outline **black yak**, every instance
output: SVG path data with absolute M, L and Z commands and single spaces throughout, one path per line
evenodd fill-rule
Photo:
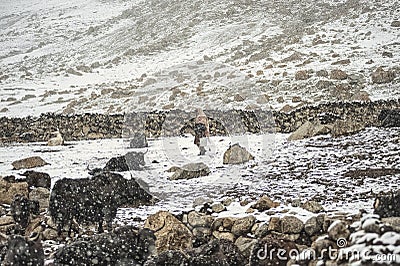
M 112 221 L 115 218 L 118 207 L 127 204 L 131 205 L 148 204 L 152 202 L 152 196 L 142 189 L 134 179 L 128 180 L 122 177 L 120 174 L 108 172 L 99 172 L 91 178 L 75 179 L 61 179 L 56 182 L 50 196 L 49 211 L 53 220 L 57 226 L 59 236 L 63 227 L 68 225 L 69 229 L 68 236 L 71 232 L 71 225 L 74 218 L 79 224 L 86 223 L 98 223 L 98 229 L 99 233 L 103 232 L 103 222 L 104 220 L 110 230 Z
M 30 200 L 25 196 L 18 194 L 14 197 L 12 204 L 11 202 L 10 210 L 13 218 L 17 226 L 16 227 L 16 233 L 19 233 L 24 234 L 25 230 L 29 223 L 31 214 L 35 214 L 38 215 L 39 213 L 39 202 L 35 200 Z

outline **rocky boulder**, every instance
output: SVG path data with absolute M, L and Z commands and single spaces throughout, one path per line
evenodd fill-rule
M 315 201 L 313 201 L 309 200 L 302 204 L 301 205 L 302 208 L 310 212 L 314 213 L 318 213 L 324 211 L 324 209 L 322 205 Z
M 120 172 L 129 171 L 129 168 L 127 164 L 125 156 L 119 156 L 111 158 L 108 162 L 107 162 L 105 167 L 102 169 L 106 171 L 111 171 Z
M 315 216 L 310 218 L 305 222 L 304 227 L 304 231 L 305 231 L 307 235 L 312 236 L 322 233 L 324 218 L 323 216 L 319 216 L 315 217 Z
M 198 163 L 192 163 L 184 165 L 185 166 L 175 168 L 175 173 L 169 178 L 170 180 L 189 179 L 196 178 L 209 175 L 211 171 L 210 170 L 208 166 L 202 162 Z
M 393 81 L 395 77 L 395 72 L 391 70 L 384 71 L 383 67 L 378 67 L 371 75 L 371 79 L 374 84 L 380 84 L 389 83 Z
M 132 151 L 123 156 L 119 156 L 111 158 L 106 164 L 106 166 L 102 170 L 109 171 L 122 172 L 132 170 L 141 170 L 144 165 L 145 165 L 145 161 L 144 158 L 145 152 L 136 152 Z
M 236 220 L 236 218 L 230 217 L 223 217 L 215 219 L 212 225 L 212 229 L 217 231 L 224 232 L 230 232 Z
M 256 239 L 247 237 L 240 236 L 235 242 L 235 244 L 242 253 L 247 259 L 250 257 L 252 249 L 256 245 L 257 241 Z
M 13 162 L 12 165 L 14 168 L 14 170 L 27 169 L 39 167 L 43 166 L 48 164 L 48 163 L 38 156 L 32 156 L 34 157 L 30 157 L 19 160 Z
M 192 250 L 169 250 L 162 252 L 148 260 L 144 265 L 149 266 L 170 265 L 170 266 L 193 265 L 223 266 L 238 265 L 246 265 L 246 260 L 239 250 L 231 241 L 214 239 Z
M 307 121 L 294 132 L 289 136 L 288 140 L 290 141 L 303 139 L 323 134 L 328 134 L 330 131 L 330 126 L 321 124 L 318 120 L 312 122 L 308 121 Z
M 297 71 L 295 74 L 295 80 L 306 80 L 310 78 L 310 76 L 306 70 L 299 70 L 301 71 Z
M 342 70 L 338 69 L 333 69 L 335 70 L 332 70 L 330 74 L 330 78 L 336 80 L 343 80 L 347 79 L 348 76 L 347 73 Z
M 17 194 L 28 196 L 28 184 L 25 182 L 11 182 L 7 181 L 2 178 L 0 180 L 0 204 L 11 204 L 14 198 Z
M 166 211 L 160 211 L 155 214 L 149 216 L 145 222 L 144 227 L 149 229 L 155 232 L 156 240 L 156 248 L 159 253 L 166 250 L 183 250 L 192 248 L 192 242 L 193 236 L 191 231 L 180 221 L 174 216 L 170 213 Z
M 257 219 L 253 216 L 246 216 L 248 217 L 239 218 L 235 221 L 232 227 L 231 232 L 236 236 L 247 235 L 245 234 L 249 233 L 254 224 L 256 220 Z
M 210 215 L 209 215 L 202 213 L 194 211 L 193 211 L 188 214 L 188 222 L 190 226 L 195 227 L 211 227 L 212 222 L 213 224 L 214 218 Z
M 267 196 L 265 195 L 261 197 L 256 203 L 251 206 L 252 209 L 255 209 L 261 212 L 262 212 L 271 208 L 274 208 L 279 206 L 280 205 L 278 202 L 274 202 Z
M 328 234 L 331 240 L 338 241 L 336 240 L 343 239 L 348 239 L 349 235 L 350 237 L 350 232 L 345 223 L 339 220 L 333 222 L 328 229 Z
M 304 226 L 303 222 L 298 218 L 294 216 L 286 216 L 280 219 L 280 233 L 289 234 L 295 234 L 299 233 L 303 230 Z
M 245 163 L 251 160 L 254 160 L 254 156 L 249 153 L 244 147 L 242 147 L 237 143 L 233 145 L 224 153 L 223 158 L 223 164 L 240 164 Z

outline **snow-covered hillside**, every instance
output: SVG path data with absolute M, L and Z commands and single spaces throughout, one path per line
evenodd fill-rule
M 399 1 L 354 0 L 350 1 L 271 1 L 263 0 L 211 1 L 154 0 L 144 1 L 103 0 L 73 1 L 3 0 L 0 5 L 0 111 L 5 115 L 20 116 L 51 111 L 69 113 L 96 112 L 116 112 L 139 109 L 163 109 L 186 108 L 195 104 L 207 108 L 280 108 L 288 103 L 292 106 L 329 100 L 355 100 L 397 97 L 399 93 L 399 75 L 388 84 L 380 85 L 371 83 L 370 74 L 378 67 L 391 68 L 398 74 L 400 24 L 397 20 L 400 6 Z M 348 76 L 340 80 L 329 74 L 335 69 L 344 70 Z

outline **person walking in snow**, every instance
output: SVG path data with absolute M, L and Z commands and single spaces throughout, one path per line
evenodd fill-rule
M 209 128 L 209 122 L 207 117 L 203 111 L 202 109 L 198 108 L 197 111 L 197 115 L 195 119 L 195 123 L 194 128 L 195 135 L 194 144 L 198 146 L 200 151 L 200 155 L 204 155 L 206 150 L 205 151 L 205 147 L 207 144 L 207 137 L 208 139 L 210 135 Z

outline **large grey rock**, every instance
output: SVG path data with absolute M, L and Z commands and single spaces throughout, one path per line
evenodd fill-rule
M 232 227 L 231 231 L 234 235 L 238 236 L 245 235 L 250 232 L 251 229 L 255 222 L 256 218 L 253 216 L 248 216 L 246 217 L 240 218 L 235 221 Z
M 302 208 L 310 212 L 314 213 L 318 213 L 324 211 L 324 209 L 322 205 L 315 201 L 307 201 L 301 205 Z
M 389 83 L 393 81 L 395 77 L 395 72 L 391 70 L 384 71 L 383 67 L 378 67 L 371 75 L 371 79 L 373 83 L 378 84 L 380 84 Z
M 34 157 L 30 157 L 19 160 L 13 162 L 12 165 L 14 168 L 14 170 L 26 169 L 40 167 L 48 164 L 48 163 L 38 156 L 32 156 Z
M 125 154 L 127 155 L 114 157 L 109 160 L 104 168 L 105 171 L 111 171 L 122 172 L 132 170 L 142 170 L 142 168 L 145 164 L 145 162 L 144 158 L 145 152 L 138 152 L 132 151 Z
M 339 220 L 337 220 L 333 224 L 332 223 L 328 229 L 328 234 L 330 238 L 331 239 L 335 241 L 342 238 L 346 239 L 350 236 L 350 232 L 346 224 Z
M 246 260 L 243 256 L 238 248 L 234 244 L 232 241 L 220 240 L 213 239 L 208 242 L 188 252 L 191 257 L 190 262 L 184 265 L 216 265 L 220 266 L 237 265 L 246 265 Z
M 218 213 L 222 212 L 226 210 L 226 207 L 221 203 L 216 203 L 212 205 L 211 208 L 213 213 Z
M 343 80 L 347 79 L 348 76 L 347 73 L 342 70 L 338 69 L 333 69 L 335 70 L 332 70 L 330 74 L 330 78 L 336 80 Z
M 199 163 L 191 163 L 175 169 L 175 173 L 168 179 L 172 180 L 187 179 L 197 178 L 202 176 L 206 176 L 210 174 L 210 170 L 208 166 L 201 162 Z
M 260 225 L 259 225 L 255 231 L 254 234 L 256 237 L 257 238 L 262 238 L 266 236 L 268 233 L 269 235 L 269 225 L 268 223 L 264 223 Z
M 240 236 L 235 242 L 235 244 L 246 258 L 249 258 L 251 254 L 251 251 L 255 245 L 256 245 L 257 241 L 256 239 Z
M 294 216 L 286 216 L 281 219 L 280 220 L 280 233 L 289 234 L 295 234 L 299 233 L 303 230 L 304 226 L 303 222 L 298 218 Z
M 330 126 L 321 124 L 318 120 L 312 122 L 308 121 L 307 121 L 294 132 L 289 136 L 288 140 L 290 141 L 303 139 L 312 137 L 318 135 L 324 134 L 328 134 L 330 131 Z
M 156 240 L 156 248 L 158 253 L 167 250 L 181 250 L 190 249 L 193 247 L 192 242 L 193 236 L 191 231 L 181 222 L 174 216 L 170 213 L 166 211 L 160 211 L 155 214 L 149 216 L 145 222 L 144 228 L 147 228 L 155 232 Z
M 223 158 L 223 164 L 240 164 L 245 163 L 251 160 L 254 160 L 254 156 L 249 153 L 244 147 L 242 147 L 237 143 L 233 145 L 224 153 Z
M 323 217 L 321 216 L 317 216 L 319 217 L 312 217 L 307 220 L 304 226 L 304 231 L 308 234 L 306 235 L 312 236 L 317 235 L 317 234 L 322 232 L 323 226 Z
M 251 208 L 256 209 L 261 212 L 262 212 L 271 208 L 274 208 L 279 206 L 279 204 L 278 202 L 274 202 L 267 196 L 265 195 L 261 197 L 256 203 L 251 206 Z
M 25 182 L 9 182 L 1 178 L 0 181 L 0 204 L 11 204 L 13 200 L 15 195 L 20 194 L 26 196 L 28 196 L 28 184 Z
M 311 248 L 316 252 L 316 256 L 318 256 L 318 258 L 329 259 L 329 252 L 325 252 L 328 250 L 332 250 L 336 248 L 336 243 L 333 241 L 325 237 L 320 237 L 312 243 Z
M 216 231 L 225 232 L 230 232 L 237 218 L 229 217 L 223 217 L 215 219 L 212 225 L 212 229 Z
M 224 232 L 214 231 L 212 234 L 214 237 L 220 240 L 227 240 L 233 242 L 235 242 L 235 238 L 234 234 L 233 234 L 229 232 Z
M 188 223 L 193 227 L 210 227 L 214 220 L 214 218 L 210 215 L 208 215 L 194 211 L 193 211 L 188 214 Z

